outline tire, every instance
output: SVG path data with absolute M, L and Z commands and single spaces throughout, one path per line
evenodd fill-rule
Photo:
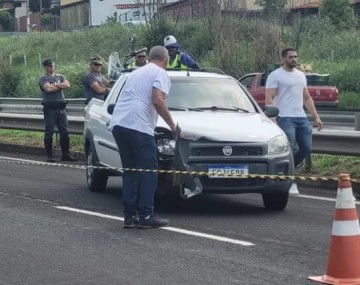
M 106 190 L 107 180 L 108 180 L 108 176 L 104 170 L 95 169 L 91 167 L 87 167 L 86 170 L 86 177 L 88 189 L 92 192 L 102 192 Z M 89 166 L 97 166 L 95 158 L 96 158 L 95 149 L 94 151 L 91 145 L 87 150 L 86 155 L 86 165 Z
M 265 208 L 271 210 L 276 211 L 280 211 L 285 209 L 287 205 L 288 201 L 289 193 L 287 192 L 285 193 L 278 193 L 266 194 L 262 194 L 263 200 L 263 201 Z

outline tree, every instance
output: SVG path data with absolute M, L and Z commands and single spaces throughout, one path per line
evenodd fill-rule
M 4 31 L 12 31 L 14 26 L 13 20 L 13 16 L 7 11 L 4 11 L 0 12 L 0 24 L 3 28 Z
M 354 13 L 349 0 L 323 0 L 320 9 L 320 14 L 325 17 L 328 17 L 333 24 L 339 29 L 345 29 L 350 28 L 355 26 L 355 18 Z
M 263 7 L 263 12 L 265 16 L 270 17 L 278 17 L 279 14 L 283 14 L 282 13 L 287 3 L 287 0 L 256 0 L 255 3 L 256 4 L 262 7 Z
M 40 3 L 41 1 L 37 0 L 29 0 L 29 7 L 31 11 L 35 13 L 35 12 L 39 12 L 41 8 L 40 5 Z M 48 9 L 49 7 L 50 9 L 51 0 L 42 0 L 42 4 L 42 8 Z

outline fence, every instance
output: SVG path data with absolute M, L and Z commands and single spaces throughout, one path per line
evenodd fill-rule
M 44 129 L 42 110 L 40 99 L 10 98 L 0 98 L 0 128 L 36 131 L 43 131 Z M 318 153 L 342 155 L 360 155 L 360 131 L 335 129 L 331 130 L 326 130 L 326 129 L 319 132 L 314 129 L 313 138 L 313 152 Z M 67 109 L 68 113 L 69 129 L 70 133 L 80 135 L 83 133 L 84 125 L 84 99 L 69 99 L 69 103 Z M 340 124 L 344 117 L 345 116 L 340 114 L 331 120 L 338 120 Z M 354 112 L 353 119 L 354 120 L 355 113 Z M 347 115 L 349 119 L 351 116 Z

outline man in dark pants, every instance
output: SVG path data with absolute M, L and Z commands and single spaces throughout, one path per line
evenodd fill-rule
M 61 161 L 75 161 L 76 159 L 69 154 L 69 143 L 68 124 L 66 110 L 66 103 L 63 90 L 70 87 L 69 81 L 61 74 L 55 73 L 55 64 L 52 59 L 48 59 L 43 62 L 43 64 L 46 73 L 39 80 L 39 84 L 43 99 L 42 104 L 43 106 L 45 126 L 44 143 L 47 156 L 47 162 L 55 162 L 55 161 L 52 155 L 52 151 L 53 135 L 55 130 L 55 126 L 57 126 L 60 136 L 60 143 L 62 151 Z
M 176 132 L 176 126 L 166 105 L 165 100 L 168 95 L 171 83 L 168 75 L 165 70 L 168 62 L 168 52 L 163 46 L 155 46 L 150 51 L 149 57 L 150 63 L 132 72 L 128 77 L 114 109 L 109 128 L 112 132 L 118 147 L 122 162 L 123 167 L 127 168 L 148 169 L 158 169 L 157 156 L 157 151 L 154 136 L 154 131 L 159 114 L 167 124 L 172 132 Z M 132 228 L 137 226 L 140 228 L 149 228 L 160 227 L 168 225 L 169 221 L 165 219 L 159 219 L 154 216 L 154 197 L 157 186 L 157 174 L 149 172 L 139 172 L 125 171 L 123 177 L 123 194 L 124 214 L 125 218 L 124 225 L 125 228 Z M 139 221 L 137 221 L 137 209 L 139 216 Z

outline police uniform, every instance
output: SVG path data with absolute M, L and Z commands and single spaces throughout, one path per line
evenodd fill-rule
M 55 126 L 56 126 L 60 135 L 60 143 L 62 151 L 62 156 L 61 160 L 66 161 L 72 161 L 77 160 L 69 154 L 69 144 L 68 123 L 66 111 L 66 103 L 64 93 L 62 88 L 52 92 L 48 92 L 43 88 L 44 84 L 48 83 L 52 85 L 63 82 L 67 79 L 61 74 L 54 73 L 53 75 L 47 74 L 40 77 L 39 84 L 42 95 L 42 101 L 44 116 L 45 127 L 44 142 L 46 153 L 48 157 L 47 162 L 54 162 L 52 155 L 52 151 L 53 135 L 55 131 Z M 50 59 L 43 61 L 44 68 L 55 64 L 54 61 Z

